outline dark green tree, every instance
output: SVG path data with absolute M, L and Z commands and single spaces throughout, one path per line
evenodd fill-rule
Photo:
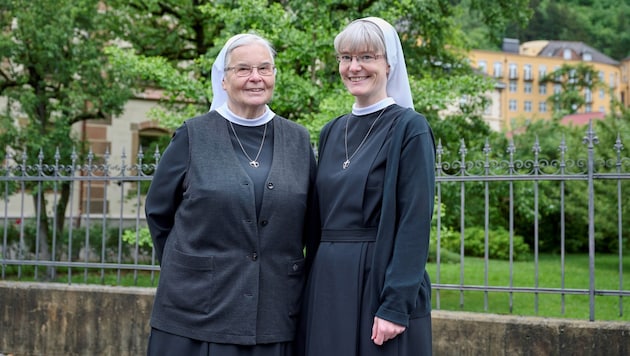
M 36 1 L 14 0 L 0 0 L 0 51 L 2 58 L 0 65 L 0 96 L 6 98 L 8 104 L 0 110 L 0 153 L 4 157 L 7 151 L 13 152 L 15 161 L 20 161 L 24 153 L 28 159 L 26 165 L 36 165 L 39 151 L 46 160 L 53 160 L 58 147 L 60 164 L 69 165 L 73 146 L 81 155 L 82 139 L 72 134 L 72 126 L 88 119 L 106 119 L 119 114 L 131 94 L 131 84 L 121 79 L 120 74 L 111 68 L 103 51 L 108 41 L 108 30 L 103 20 L 105 15 L 100 9 L 101 2 L 97 0 L 46 0 Z M 50 258 L 49 241 L 51 229 L 47 215 L 48 207 L 44 199 L 38 213 L 40 257 L 44 259 Z M 60 183 L 60 198 L 56 206 L 51 207 L 55 218 L 57 233 L 61 233 L 64 223 L 65 212 L 71 187 L 69 182 L 64 181 Z M 40 184 L 26 187 L 35 198 L 50 187 Z

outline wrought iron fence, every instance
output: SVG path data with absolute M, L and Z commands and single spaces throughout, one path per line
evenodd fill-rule
M 624 224 L 624 191 L 628 189 L 630 159 L 622 156 L 623 146 L 620 138 L 612 144 L 610 158 L 596 158 L 594 146 L 599 142 L 590 124 L 584 138 L 583 158 L 566 159 L 567 147 L 564 141 L 559 144 L 557 157 L 551 159 L 539 157 L 541 150 L 537 141 L 532 146 L 533 159 L 515 159 L 516 148 L 511 144 L 502 158 L 495 158 L 488 143 L 484 148 L 481 159 L 468 160 L 468 151 L 463 141 L 459 149 L 459 160 L 443 161 L 444 147 L 438 143 L 436 167 L 436 211 L 434 217 L 435 230 L 431 263 L 435 263 L 435 272 L 432 276 L 436 307 L 440 310 L 442 293 L 449 291 L 459 292 L 460 305 L 464 304 L 466 292 L 479 292 L 484 294 L 484 310 L 488 309 L 490 292 L 508 294 L 509 311 L 511 312 L 515 293 L 533 293 L 537 312 L 539 294 L 552 294 L 562 297 L 562 309 L 567 295 L 583 295 L 589 297 L 589 320 L 595 320 L 595 296 L 619 297 L 619 316 L 624 314 L 623 297 L 630 297 L 630 289 L 624 285 L 624 256 L 627 245 L 629 224 Z M 90 151 L 83 161 L 74 152 L 66 162 L 57 154 L 49 160 L 41 153 L 36 157 L 7 155 L 0 172 L 3 195 L 4 226 L 0 243 L 0 266 L 3 279 L 64 281 L 68 283 L 138 284 L 140 273 L 149 277 L 150 285 L 156 285 L 159 269 L 146 228 L 143 210 L 144 194 L 156 164 L 146 164 L 141 148 L 135 163 L 128 163 L 124 152 L 114 163 L 108 152 L 98 158 Z M 580 201 L 587 211 L 584 223 L 588 257 L 588 284 L 582 288 L 566 287 L 565 261 L 567 246 L 571 239 L 567 237 L 567 211 L 574 204 L 568 200 L 571 182 L 580 182 L 577 187 L 586 198 Z M 612 211 L 606 211 L 606 219 L 615 220 L 616 232 L 610 239 L 617 241 L 609 247 L 618 255 L 615 277 L 619 281 L 616 289 L 597 288 L 595 283 L 596 226 L 596 208 L 599 195 L 603 194 Z M 555 287 L 541 285 L 538 267 L 543 226 L 539 222 L 542 201 L 548 203 L 556 204 L 558 244 L 560 284 Z M 530 244 L 534 270 L 532 285 L 515 285 L 514 280 L 518 241 L 517 226 L 522 216 L 518 201 L 528 200 Z M 481 258 L 484 266 L 482 283 L 468 283 L 465 272 L 465 259 L 470 257 L 468 235 L 471 204 L 475 209 L 475 219 L 482 228 Z M 509 279 L 501 285 L 490 281 L 490 262 L 493 258 L 493 235 L 498 221 L 504 221 L 509 240 L 503 257 L 507 266 Z M 453 232 L 457 235 L 456 262 L 460 271 L 457 280 L 441 276 L 445 263 L 443 253 Z M 555 198 L 544 197 L 546 184 L 554 184 Z M 504 217 L 497 215 L 497 194 L 500 198 Z M 604 193 L 597 191 L 599 183 L 608 187 Z M 159 151 L 152 154 L 153 162 L 159 161 Z

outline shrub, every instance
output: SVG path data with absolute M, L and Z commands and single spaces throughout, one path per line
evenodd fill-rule
M 488 257 L 491 259 L 508 260 L 510 251 L 510 237 L 509 232 L 502 228 L 488 231 Z M 464 235 L 464 251 L 466 256 L 473 257 L 484 257 L 485 253 L 485 229 L 478 227 L 470 227 L 465 230 Z M 513 235 L 513 257 L 515 261 L 522 260 L 526 260 L 530 258 L 529 248 L 522 236 Z M 441 243 L 442 248 L 458 253 L 460 250 L 460 234 L 452 232 L 446 234 L 442 234 Z

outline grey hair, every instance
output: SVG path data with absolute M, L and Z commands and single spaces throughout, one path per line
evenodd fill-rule
M 379 26 L 372 22 L 364 19 L 360 19 L 352 22 L 335 37 L 334 46 L 336 53 L 340 53 L 340 51 L 356 53 L 361 52 L 370 52 L 386 54 L 386 47 L 383 33 Z
M 232 42 L 226 50 L 225 59 L 224 63 L 227 66 L 229 62 L 232 51 L 239 47 L 256 43 L 261 44 L 268 49 L 273 65 L 276 52 L 269 41 L 262 37 L 258 35 L 249 33 L 241 36 Z

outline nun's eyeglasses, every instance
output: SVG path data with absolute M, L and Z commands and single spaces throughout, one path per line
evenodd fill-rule
M 344 63 L 346 64 L 351 63 L 353 58 L 356 58 L 357 63 L 370 63 L 375 61 L 382 57 L 384 57 L 384 55 L 378 54 L 368 54 L 354 55 L 344 54 L 340 54 L 336 56 L 336 58 L 339 63 Z
M 239 77 L 246 77 L 251 76 L 255 68 L 260 76 L 270 76 L 275 74 L 276 70 L 275 66 L 271 64 L 263 64 L 259 66 L 254 66 L 240 65 L 232 67 L 226 67 L 225 70 L 227 71 L 231 70 Z

